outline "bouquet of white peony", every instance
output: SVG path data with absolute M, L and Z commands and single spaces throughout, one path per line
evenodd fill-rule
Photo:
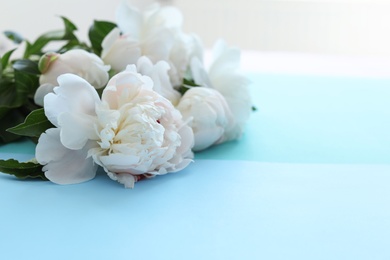
M 37 142 L 35 159 L 29 162 L 19 162 L 15 160 L 0 160 L 0 171 L 22 178 L 39 177 L 61 184 L 79 183 L 94 178 L 98 167 L 102 167 L 110 178 L 132 188 L 138 180 L 181 170 L 190 164 L 193 159 L 193 151 L 200 151 L 214 145 L 239 138 L 252 110 L 247 79 L 239 73 L 240 53 L 238 49 L 229 47 L 222 41 L 215 43 L 214 58 L 208 69 L 204 65 L 202 45 L 197 35 L 182 32 L 182 15 L 176 8 L 168 6 L 150 8 L 142 12 L 124 3 L 118 7 L 116 23 L 105 21 L 95 21 L 89 31 L 90 44 L 82 42 L 75 36 L 76 26 L 63 16 L 65 30 L 42 34 L 35 42 L 30 42 L 13 32 L 3 32 L 8 41 L 12 40 L 8 47 L 4 43 L 0 49 L 0 139 L 2 143 L 12 142 L 23 136 L 28 136 Z M 22 50 L 23 57 L 13 59 L 15 50 Z M 59 48 L 51 49 L 52 43 L 56 43 Z

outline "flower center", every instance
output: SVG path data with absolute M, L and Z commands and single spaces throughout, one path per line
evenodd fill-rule
M 119 153 L 124 154 L 136 154 L 140 152 L 147 154 L 151 151 L 163 145 L 164 141 L 164 134 L 165 130 L 160 121 L 163 111 L 154 107 L 149 104 L 128 104 L 121 107 L 118 112 L 119 117 L 113 117 L 108 120 L 104 120 L 105 124 L 99 132 L 100 139 L 98 143 L 105 154 Z
M 114 130 L 110 127 L 106 127 L 100 131 L 100 140 L 99 144 L 102 149 L 109 149 L 111 146 L 112 142 L 113 138 L 114 140 L 115 134 Z

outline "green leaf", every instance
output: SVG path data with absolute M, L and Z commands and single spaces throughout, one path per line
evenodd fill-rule
M 96 54 L 100 56 L 102 50 L 102 46 L 101 45 L 103 40 L 107 35 L 110 32 L 117 26 L 116 24 L 111 22 L 105 21 L 96 21 L 96 19 L 91 27 L 90 26 L 89 33 L 89 38 L 93 49 L 95 53 Z
M 184 78 L 183 81 L 183 85 L 189 85 L 187 86 L 197 87 L 201 85 L 196 84 L 194 80 L 192 79 L 188 79 Z
M 30 60 L 18 60 L 13 64 L 14 72 L 15 85 L 17 92 L 17 97 L 22 100 L 23 103 L 25 103 L 28 96 L 34 94 L 36 90 L 39 86 L 39 76 L 40 72 L 38 67 L 38 63 Z
M 178 90 L 181 94 L 182 95 L 184 95 L 190 88 L 194 87 L 198 87 L 201 85 L 196 84 L 193 79 L 188 79 L 184 78 L 183 81 L 182 85 L 180 86 Z
M 21 138 L 21 136 L 13 134 L 14 133 L 7 132 L 7 129 L 23 122 L 24 118 L 24 116 L 16 109 L 12 109 L 7 111 L 5 111 L 5 113 L 0 120 L 0 143 L 9 143 Z
M 89 52 L 92 51 L 91 48 L 84 43 L 81 43 L 77 40 L 70 40 L 57 51 L 59 53 L 63 53 L 70 50 L 75 49 L 81 49 L 85 50 Z
M 70 20 L 63 16 L 61 16 L 62 19 L 64 23 L 65 29 L 66 34 L 65 32 L 66 37 L 70 38 L 69 39 L 73 38 L 74 35 L 69 35 L 72 33 L 77 30 L 76 24 L 75 26 Z
M 5 131 L 7 129 L 23 122 L 26 115 L 33 109 L 25 105 L 28 104 L 28 97 L 33 95 L 39 84 L 39 80 L 38 75 L 34 74 L 38 72 L 37 64 L 30 61 L 22 61 L 16 61 L 13 66 L 14 70 L 14 74 L 12 78 L 4 77 L 0 79 L 0 138 L 4 142 L 8 142 L 20 137 Z
M 38 63 L 30 60 L 28 59 L 21 59 L 23 60 L 18 60 L 13 64 L 13 68 L 16 70 L 25 72 L 29 74 L 34 74 L 36 75 L 40 74 L 39 68 L 38 67 Z
M 44 110 L 43 108 L 32 111 L 28 116 L 27 116 L 24 122 L 14 127 L 7 129 L 7 131 L 17 135 L 19 135 L 31 137 L 38 137 L 44 132 L 48 129 L 54 127 L 44 114 Z
M 0 114 L 5 112 L 1 109 L 7 109 L 20 107 L 25 101 L 27 97 L 27 92 L 21 89 L 18 89 L 15 84 L 11 79 L 8 79 L 0 78 Z
M 0 107 L 0 123 L 2 121 L 1 118 L 5 116 L 7 112 L 11 111 L 10 110 L 10 108 L 6 107 Z
M 63 39 L 65 33 L 62 29 L 57 31 L 53 31 L 46 33 L 42 35 L 33 43 L 29 43 L 27 44 L 25 53 L 24 57 L 27 58 L 34 54 L 39 55 L 41 55 L 43 51 L 42 50 L 49 42 Z
M 22 36 L 15 32 L 11 31 L 4 31 L 4 35 L 9 39 L 13 41 L 14 43 L 19 44 L 24 41 L 24 38 Z
M 9 62 L 9 60 L 11 56 L 15 49 L 11 50 L 5 53 L 1 58 L 1 65 L 0 63 L 1 70 L 6 68 Z
M 31 43 L 27 42 L 27 45 L 26 50 L 24 56 L 26 58 L 30 57 L 32 55 L 42 55 L 43 53 L 43 48 L 52 41 L 62 41 L 60 40 L 72 41 L 76 42 L 78 44 L 79 42 L 77 38 L 74 33 L 74 31 L 78 29 L 77 28 L 70 20 L 64 17 L 61 17 L 64 23 L 64 25 L 65 29 L 61 30 L 57 30 L 46 33 L 42 35 L 33 43 Z
M 18 178 L 24 179 L 29 178 L 40 178 L 44 180 L 47 180 L 42 169 L 44 167 L 43 166 L 37 163 L 33 162 L 20 162 L 16 160 L 12 159 L 8 159 L 10 160 L 0 160 L 0 171 L 6 174 L 14 175 Z

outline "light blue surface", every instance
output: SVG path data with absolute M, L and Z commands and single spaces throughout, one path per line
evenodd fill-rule
M 134 190 L 127 190 L 101 172 L 96 179 L 83 184 L 63 186 L 41 181 L 22 181 L 7 175 L 0 176 L 0 259 L 120 259 L 309 259 L 365 259 L 390 259 L 390 188 L 390 80 L 332 78 L 277 75 L 252 75 L 254 101 L 259 110 L 252 115 L 241 141 L 227 143 L 197 154 L 195 162 L 182 172 L 170 174 L 137 183 Z M 34 152 L 34 145 L 26 140 L 12 145 L 0 146 L 0 158 L 16 157 L 28 161 Z
M 198 154 L 196 158 L 207 159 L 235 159 L 268 162 L 313 163 L 364 163 L 373 164 L 390 163 L 390 79 L 349 78 L 287 75 L 257 75 L 251 75 L 253 100 L 258 109 L 249 121 L 244 135 L 241 140 L 220 145 Z
M 61 186 L 39 181 L 20 181 L 4 175 L 0 175 L 0 189 L 3 195 L 0 199 L 0 239 L 2 259 L 214 259 L 390 259 L 390 249 L 388 245 L 390 239 L 390 191 L 388 187 L 390 166 L 305 165 L 271 164 L 252 162 L 199 160 L 184 171 L 137 183 L 135 190 L 126 190 L 102 174 L 92 181 L 80 185 Z

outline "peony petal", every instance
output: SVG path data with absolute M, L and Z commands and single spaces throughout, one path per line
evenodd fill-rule
M 105 156 L 101 156 L 100 159 L 103 165 L 105 165 L 109 170 L 112 166 L 118 169 L 127 168 L 131 165 L 135 165 L 139 163 L 140 159 L 139 157 L 135 155 L 117 154 L 112 154 Z
M 135 65 L 129 65 L 126 70 L 118 74 L 111 78 L 103 92 L 102 97 L 102 101 L 108 103 L 110 109 L 118 109 L 122 105 L 121 100 L 127 101 L 133 98 L 138 95 L 141 89 L 148 89 L 152 90 L 153 86 L 153 82 L 151 78 L 147 76 L 143 76 L 136 72 L 136 68 Z
M 211 146 L 217 142 L 222 136 L 224 132 L 224 128 L 222 127 L 215 127 L 213 128 L 207 128 L 197 132 L 194 134 L 195 144 L 193 148 L 193 151 L 200 151 L 205 149 Z
M 118 174 L 110 172 L 107 172 L 108 176 L 113 180 L 117 181 L 122 184 L 124 184 L 125 188 L 134 188 L 134 183 L 135 185 L 136 180 L 135 176 L 131 175 L 132 174 L 122 173 Z
M 82 148 L 86 144 L 88 140 L 97 140 L 98 136 L 94 127 L 97 123 L 97 118 L 89 115 L 73 113 L 66 113 L 66 112 L 58 116 L 58 122 L 61 127 L 61 131 L 60 135 L 62 144 L 69 149 L 77 150 Z
M 132 37 L 131 38 L 135 39 L 139 39 L 140 35 L 140 32 L 142 24 L 142 14 L 136 9 L 132 7 L 131 7 L 123 1 L 122 1 L 120 5 L 118 7 L 116 13 L 116 19 L 118 27 L 120 28 L 123 33 L 128 35 Z
M 168 99 L 175 106 L 179 101 L 181 94 L 173 88 L 172 84 L 171 84 L 168 72 L 170 68 L 169 64 L 165 61 L 159 61 L 154 65 L 148 57 L 143 56 L 137 60 L 137 68 L 139 72 L 143 75 L 149 76 L 153 81 L 153 90 L 164 97 Z
M 178 147 L 177 152 L 179 154 L 186 155 L 183 157 L 191 158 L 192 160 L 193 156 L 193 155 L 191 151 L 194 145 L 194 134 L 191 128 L 187 125 L 183 125 L 179 130 L 179 132 L 178 132 L 181 137 L 181 145 Z
M 45 84 L 40 85 L 36 91 L 34 96 L 34 100 L 35 104 L 40 105 L 38 106 L 43 106 L 44 104 L 44 98 L 48 93 L 52 93 L 55 86 L 49 83 L 45 83 Z
M 182 26 L 183 22 L 183 18 L 182 14 L 178 8 L 171 6 L 166 6 L 160 8 L 149 17 L 148 22 L 146 26 L 149 28 L 146 29 L 152 30 L 157 27 L 157 28 L 163 26 L 169 28 L 173 28 L 180 29 Z
M 62 69 L 58 76 L 67 73 L 72 73 L 77 75 L 81 77 L 87 81 L 91 84 L 96 88 L 100 88 L 104 86 L 107 82 L 109 77 L 108 72 L 110 69 L 110 65 L 105 65 L 103 61 L 100 57 L 93 53 L 91 53 L 81 49 L 73 49 L 66 52 L 60 56 L 59 60 L 61 60 L 64 66 L 65 64 L 70 68 L 66 70 Z
M 106 35 L 101 44 L 102 48 L 101 58 L 102 56 L 103 60 L 107 54 L 107 53 L 109 50 L 120 37 L 120 29 L 116 27 L 113 29 Z
M 248 85 L 250 83 L 247 78 L 242 75 L 238 73 L 232 73 L 228 75 L 221 75 L 218 77 L 214 77 L 214 75 L 211 75 L 211 79 L 215 88 L 224 96 L 231 111 L 234 118 L 235 124 L 231 129 L 227 129 L 224 135 L 222 142 L 239 138 L 243 131 L 245 124 L 249 118 L 252 111 L 252 103 Z
M 149 37 L 142 42 L 142 50 L 144 55 L 151 59 L 151 61 L 155 63 L 161 60 L 169 60 L 170 52 L 175 42 L 175 37 L 174 33 L 170 30 L 165 28 L 159 28 L 159 30 L 148 36 Z
M 80 150 L 71 150 L 64 147 L 60 141 L 60 130 L 57 128 L 48 129 L 48 130 L 40 136 L 36 149 L 36 158 L 39 163 L 44 165 L 43 169 L 45 172 L 45 176 L 51 181 L 58 184 L 72 184 L 84 182 L 94 178 L 96 174 L 97 166 L 93 161 L 92 158 L 87 158 L 87 153 L 89 149 L 96 145 L 94 142 L 90 142 Z
M 133 40 L 130 40 L 124 37 L 120 37 L 120 33 L 118 28 L 114 28 L 103 40 L 102 45 L 103 50 L 101 55 L 104 62 L 111 65 L 112 69 L 118 72 L 125 70 L 127 65 L 134 64 L 141 55 L 141 49 L 138 42 Z
M 234 119 L 232 114 L 225 99 L 217 90 L 211 88 L 195 87 L 190 89 L 185 93 L 177 107 L 182 114 L 184 119 L 189 120 L 191 119 L 191 126 L 194 132 L 195 144 L 193 148 L 194 151 L 199 151 L 207 148 L 219 142 L 223 137 L 224 131 L 231 128 L 234 123 Z
M 101 101 L 95 89 L 85 80 L 78 76 L 71 74 L 64 74 L 57 78 L 60 85 L 61 86 L 54 88 L 54 93 L 47 94 L 44 99 L 44 103 L 45 113 L 50 122 L 52 122 L 55 126 L 59 126 L 58 121 L 58 116 L 65 112 L 80 114 L 95 115 L 95 104 Z
M 35 155 L 38 162 L 43 165 L 51 161 L 60 160 L 65 154 L 67 149 L 61 144 L 59 136 L 60 136 L 60 128 L 51 128 L 41 135 L 38 142 Z
M 201 62 L 197 57 L 193 57 L 191 60 L 190 64 L 190 68 L 193 79 L 196 84 L 201 86 L 204 87 L 212 87 L 209 77 L 205 69 L 203 64 Z
M 239 48 L 228 47 L 224 41 L 220 40 L 215 43 L 213 51 L 214 53 L 214 60 L 209 70 L 209 75 L 221 75 L 225 75 L 234 72 L 239 69 L 240 61 L 240 56 L 241 56 Z

